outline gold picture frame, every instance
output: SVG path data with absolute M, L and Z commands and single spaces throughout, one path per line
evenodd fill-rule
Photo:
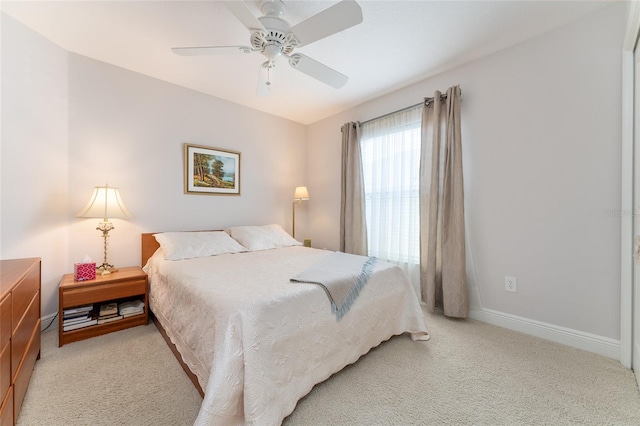
M 239 152 L 204 146 L 184 143 L 184 194 L 212 195 L 240 195 L 240 167 L 241 153 Z

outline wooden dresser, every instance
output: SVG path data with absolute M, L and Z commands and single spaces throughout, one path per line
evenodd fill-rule
M 0 260 L 0 426 L 13 425 L 17 419 L 36 360 L 40 357 L 40 315 L 41 263 L 40 258 L 30 258 L 26 259 Z

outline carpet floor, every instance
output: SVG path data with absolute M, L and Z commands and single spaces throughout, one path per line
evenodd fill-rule
M 615 360 L 472 320 L 453 320 L 437 315 L 425 314 L 432 340 L 425 342 L 412 342 L 408 336 L 397 336 L 375 348 L 357 362 L 315 387 L 283 422 L 285 426 L 314 425 L 640 425 L 640 395 L 633 373 Z M 141 326 L 57 348 L 57 330 L 43 332 L 41 358 L 37 363 L 17 422 L 18 426 L 133 425 L 192 425 L 197 415 L 202 399 L 180 367 L 154 325 Z

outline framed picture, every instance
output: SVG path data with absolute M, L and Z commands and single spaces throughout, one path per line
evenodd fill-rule
M 216 148 L 188 144 L 184 144 L 184 185 L 186 194 L 225 195 L 240 195 L 240 153 Z

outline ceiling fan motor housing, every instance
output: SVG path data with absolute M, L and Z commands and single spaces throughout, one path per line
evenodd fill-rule
M 258 18 L 266 30 L 256 30 L 251 33 L 250 41 L 253 48 L 260 51 L 270 60 L 274 60 L 282 54 L 289 55 L 298 44 L 293 34 L 289 32 L 290 25 L 283 19 L 276 16 L 266 16 Z

